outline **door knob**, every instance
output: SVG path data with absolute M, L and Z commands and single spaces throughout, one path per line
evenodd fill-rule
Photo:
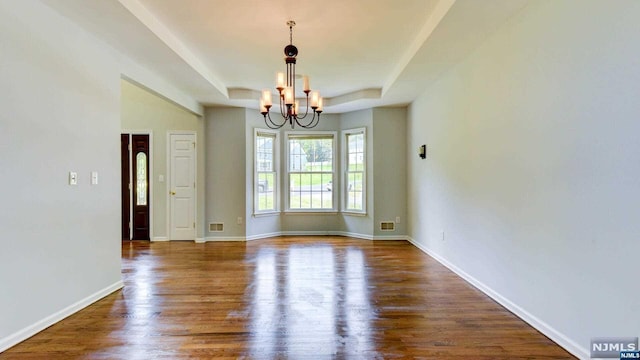
M 174 191 L 170 191 L 171 196 L 172 195 L 176 195 L 176 192 Z

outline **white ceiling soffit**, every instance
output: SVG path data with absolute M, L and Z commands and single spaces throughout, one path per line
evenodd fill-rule
M 137 0 L 117 0 L 126 8 L 143 24 L 170 48 L 171 50 L 177 54 L 190 66 L 221 93 L 228 97 L 226 87 L 215 73 L 214 73 L 179 39 L 162 23 L 152 14 Z
M 415 96 L 427 90 L 442 74 L 467 57 L 494 32 L 528 4 L 531 0 L 493 0 L 489 1 L 465 0 L 457 0 L 444 17 L 390 86 L 386 88 L 381 104 L 386 106 L 396 104 L 409 103 L 414 100 Z M 417 86 L 421 86 L 415 94 Z
M 468 54 L 493 31 L 526 4 L 527 0 L 362 0 L 287 1 L 280 0 L 42 0 L 53 8 L 95 34 L 123 54 L 165 79 L 202 104 L 257 108 L 260 90 L 271 88 L 275 94 L 275 73 L 285 69 L 282 50 L 289 41 L 289 31 L 285 21 L 293 19 L 297 24 L 293 32 L 293 42 L 299 49 L 297 73 L 309 75 L 312 88 L 320 91 L 325 98 L 325 113 L 339 113 L 377 106 L 407 105 L 427 88 L 429 83 Z

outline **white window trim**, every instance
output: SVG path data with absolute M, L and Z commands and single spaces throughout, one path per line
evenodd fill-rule
M 368 152 L 367 143 L 368 145 L 366 127 L 358 128 L 343 130 L 341 133 L 342 163 L 343 174 L 342 181 L 343 186 L 340 188 L 341 192 L 341 207 L 342 211 L 345 215 L 364 216 L 367 214 L 367 199 L 368 195 L 367 190 L 367 181 L 368 168 L 367 164 Z M 363 210 L 347 209 L 347 203 L 348 189 L 346 189 L 348 182 L 348 151 L 347 136 L 362 133 L 364 142 L 363 145 L 363 160 L 364 168 L 362 180 L 363 198 L 362 197 Z
M 253 200 L 254 205 L 253 212 L 254 217 L 273 215 L 279 214 L 281 208 L 280 197 L 280 132 L 275 130 L 270 129 L 254 128 L 253 145 Z M 258 210 L 258 188 L 257 184 L 258 174 L 257 137 L 261 134 L 265 134 L 274 135 L 274 143 L 273 166 L 275 174 L 275 178 L 273 186 L 275 210 Z
M 334 190 L 336 186 L 335 182 L 337 179 L 336 174 L 337 170 L 336 155 L 337 153 L 338 131 L 285 131 L 285 155 L 284 180 L 284 200 L 285 204 L 283 212 L 291 214 L 295 213 L 302 214 L 327 213 L 338 213 L 338 202 L 336 196 L 336 191 L 332 191 L 332 201 L 333 207 L 330 209 L 290 209 L 289 205 L 290 189 L 290 184 L 289 167 L 290 157 L 289 140 L 291 136 L 307 136 L 311 137 L 318 136 L 325 136 L 329 135 L 333 137 L 332 148 L 332 162 L 333 166 L 332 177 Z

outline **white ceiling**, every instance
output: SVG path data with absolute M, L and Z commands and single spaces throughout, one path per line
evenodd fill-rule
M 292 41 L 299 49 L 297 72 L 311 77 L 311 87 L 325 97 L 325 112 L 343 112 L 376 106 L 408 104 L 442 73 L 466 56 L 493 31 L 526 5 L 528 0 L 327 0 L 319 1 L 241 0 L 42 0 L 47 4 L 105 41 L 140 65 L 157 74 L 202 104 L 258 107 L 259 90 L 275 87 L 275 73 L 285 69 L 283 49 L 289 42 L 288 20 L 296 20 Z

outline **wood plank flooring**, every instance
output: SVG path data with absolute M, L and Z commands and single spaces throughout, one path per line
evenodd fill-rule
M 201 244 L 190 242 L 123 242 L 122 263 L 125 288 L 101 300 L 1 354 L 0 359 L 181 359 L 186 358 L 221 359 L 570 359 L 571 355 L 406 241 L 369 241 L 339 237 L 286 237 L 247 242 L 212 242 Z

